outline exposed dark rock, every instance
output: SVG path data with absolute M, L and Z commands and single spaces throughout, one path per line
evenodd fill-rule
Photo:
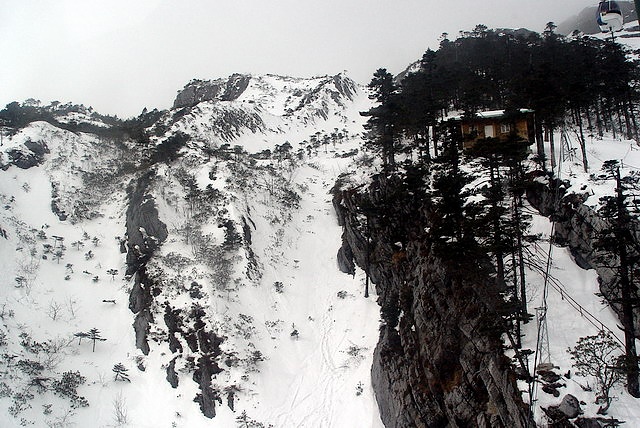
M 573 428 L 574 426 L 573 424 L 565 414 L 559 410 L 558 406 L 549 406 L 548 408 L 540 407 L 549 420 L 548 426 L 563 428 Z
M 148 355 L 150 350 L 148 343 L 147 337 L 150 327 L 150 323 L 153 322 L 153 317 L 149 310 L 150 309 L 145 309 L 136 315 L 133 325 L 136 337 L 136 347 L 142 351 L 144 355 Z
M 150 171 L 128 184 L 129 202 L 126 217 L 127 241 L 128 252 L 127 257 L 127 275 L 131 275 L 148 260 L 152 254 L 168 236 L 167 227 L 159 218 L 153 198 L 147 194 L 147 188 L 156 172 Z
M 207 81 L 195 80 L 188 83 L 178 94 L 173 105 L 174 109 L 193 106 L 200 102 L 213 100 L 226 101 L 236 100 L 246 89 L 251 79 L 250 75 L 234 74 L 227 79 L 219 79 L 211 81 Z
M 223 371 L 218 366 L 212 355 L 204 355 L 199 358 L 197 367 L 193 376 L 193 380 L 199 384 L 201 392 L 194 397 L 194 402 L 199 403 L 201 410 L 205 417 L 212 418 L 216 416 L 216 402 L 223 404 L 218 390 L 214 389 L 211 381 L 212 377 Z
M 364 228 L 358 216 L 365 198 L 377 203 L 376 199 L 399 189 L 399 183 L 381 176 L 365 194 L 363 189 L 339 190 L 339 183 L 334 190 L 334 201 L 339 223 L 343 225 L 343 241 L 352 251 L 354 261 L 365 270 L 375 284 L 383 322 L 378 343 L 374 351 L 372 370 L 372 382 L 383 423 L 389 428 L 454 427 L 499 427 L 522 428 L 532 425 L 516 384 L 516 376 L 508 359 L 504 356 L 501 338 L 502 321 L 497 311 L 501 306 L 501 299 L 488 272 L 470 263 L 457 267 L 435 255 L 424 234 L 430 216 L 426 207 L 415 207 L 409 202 L 386 205 L 385 216 L 370 218 L 370 247 L 362 232 Z M 403 242 L 401 248 L 395 242 Z
M 52 186 L 51 193 L 51 209 L 53 213 L 57 216 L 60 221 L 64 221 L 69 217 L 66 213 L 60 206 L 59 183 L 53 182 L 52 180 L 51 185 Z
M 557 387 L 552 384 L 543 384 L 541 388 L 543 390 L 542 391 L 555 397 L 559 397 L 560 396 L 560 392 L 557 388 Z
M 179 380 L 176 372 L 175 369 L 176 358 L 173 358 L 167 367 L 167 374 L 166 378 L 169 383 L 173 388 L 177 388 L 179 383 Z
M 550 383 L 554 383 L 561 379 L 561 376 L 550 370 L 538 370 L 537 374 L 538 374 L 541 379 L 545 382 Z
M 146 356 L 150 350 L 147 337 L 153 318 L 150 308 L 153 301 L 152 290 L 155 286 L 154 282 L 147 276 L 145 268 L 146 263 L 153 253 L 168 236 L 166 225 L 159 220 L 153 199 L 147 196 L 147 188 L 154 173 L 150 171 L 128 186 L 129 204 L 126 217 L 127 239 L 127 267 L 126 276 L 134 276 L 134 283 L 129 298 L 129 308 L 136 315 L 133 325 L 136 337 L 136 345 Z
M 575 426 L 579 428 L 602 428 L 603 426 L 597 419 L 589 418 L 579 418 L 574 421 Z
M 179 352 L 183 352 L 183 347 L 182 345 L 176 336 L 178 334 L 185 334 L 182 330 L 182 319 L 180 315 L 181 311 L 180 309 L 172 309 L 169 303 L 166 302 L 164 318 L 165 324 L 167 327 L 169 335 L 169 346 L 170 350 L 174 353 Z
M 569 419 L 575 418 L 582 413 L 580 406 L 579 400 L 574 396 L 570 394 L 566 394 L 563 398 L 561 403 L 558 408 L 561 412 L 565 414 Z
M 346 99 L 352 100 L 357 92 L 357 86 L 353 80 L 346 78 L 342 75 L 337 75 L 332 77 L 333 83 L 339 94 Z
M 235 391 L 232 389 L 230 389 L 227 393 L 227 404 L 230 410 L 233 411 L 234 411 L 234 407 Z
M 337 260 L 340 271 L 347 274 L 354 275 L 355 273 L 355 264 L 353 260 L 353 254 L 351 249 L 345 241 L 338 251 L 337 256 Z
M 25 149 L 11 149 L 6 152 L 9 159 L 9 164 L 4 164 L 0 163 L 0 169 L 7 170 L 12 165 L 22 169 L 28 169 L 39 165 L 43 163 L 46 154 L 50 153 L 49 149 L 45 142 L 41 141 L 35 142 L 27 139 L 24 144 Z

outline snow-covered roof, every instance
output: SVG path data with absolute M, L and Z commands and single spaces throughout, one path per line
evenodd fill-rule
M 505 110 L 493 110 L 491 111 L 487 111 L 477 112 L 474 116 L 481 119 L 496 118 L 501 117 L 505 115 Z M 459 121 L 463 119 L 463 114 L 459 114 L 446 117 L 445 120 L 454 120 Z M 523 109 L 518 109 L 520 113 L 532 113 L 535 111 L 531 109 L 527 109 L 521 108 Z

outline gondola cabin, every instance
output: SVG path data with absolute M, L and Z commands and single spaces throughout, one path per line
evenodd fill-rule
M 599 3 L 597 15 L 597 22 L 602 32 L 607 33 L 621 31 L 623 28 L 624 20 L 620 5 L 615 1 L 603 1 Z
M 516 136 L 532 143 L 535 137 L 534 130 L 534 111 L 529 109 L 521 109 L 505 114 L 505 110 L 487 111 L 476 113 L 473 117 L 457 116 L 451 119 L 460 122 L 460 128 L 463 139 L 463 149 L 471 148 L 478 140 L 488 138 L 496 138 L 501 141 L 506 141 L 509 137 Z

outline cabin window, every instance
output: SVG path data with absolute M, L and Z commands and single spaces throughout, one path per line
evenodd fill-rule
M 511 132 L 512 128 L 510 123 L 509 125 L 508 123 L 506 124 L 501 124 L 500 127 L 501 133 L 503 133 L 503 134 Z
M 485 138 L 494 138 L 495 136 L 494 126 L 492 125 L 485 125 L 484 130 Z

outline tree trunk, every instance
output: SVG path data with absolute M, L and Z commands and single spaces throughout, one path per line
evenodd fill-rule
M 494 215 L 492 219 L 494 253 L 496 260 L 496 279 L 498 290 L 504 290 L 506 285 L 505 280 L 505 271 L 502 247 L 502 233 L 500 221 L 500 216 Z M 492 197 L 492 208 L 497 211 L 501 199 L 500 194 L 500 184 L 499 173 L 495 158 L 491 157 L 489 160 L 490 178 Z
M 636 119 L 636 117 L 631 100 L 627 97 L 627 109 L 628 109 L 632 124 L 633 128 L 633 138 L 637 141 L 635 142 L 640 142 L 639 140 L 638 129 L 638 125 Z
M 536 148 L 540 164 L 543 170 L 546 170 L 545 154 L 544 147 L 543 135 L 542 127 L 542 123 L 536 120 L 535 123 L 535 132 Z
M 366 258 L 365 281 L 365 290 L 364 297 L 367 298 L 369 297 L 369 275 L 370 253 L 370 226 L 369 217 L 367 214 L 366 219 Z
M 598 102 L 595 109 L 596 117 L 596 123 L 598 135 L 601 139 L 603 136 L 603 130 L 600 105 L 601 107 L 601 102 Z
M 621 302 L 623 315 L 622 322 L 624 330 L 625 344 L 627 390 L 632 397 L 640 398 L 640 389 L 637 353 L 635 340 L 634 305 L 637 299 L 636 294 L 633 289 L 633 285 L 630 280 L 630 264 L 627 252 L 627 245 L 624 235 L 629 226 L 626 221 L 625 214 L 627 210 L 624 204 L 624 197 L 619 168 L 616 171 L 616 185 L 617 183 L 616 195 L 617 213 L 616 236 L 618 243 L 618 255 L 620 260 L 619 273 L 621 292 Z
M 583 169 L 585 173 L 588 172 L 588 162 L 586 148 L 586 144 L 584 136 L 582 118 L 580 113 L 580 109 L 578 109 L 577 119 L 577 123 L 579 128 L 579 142 L 581 150 L 583 161 Z
M 550 157 L 551 171 L 553 172 L 555 171 L 556 163 L 555 145 L 554 130 L 553 126 L 548 126 L 550 127 L 546 128 L 548 136 L 548 140 L 550 144 Z

